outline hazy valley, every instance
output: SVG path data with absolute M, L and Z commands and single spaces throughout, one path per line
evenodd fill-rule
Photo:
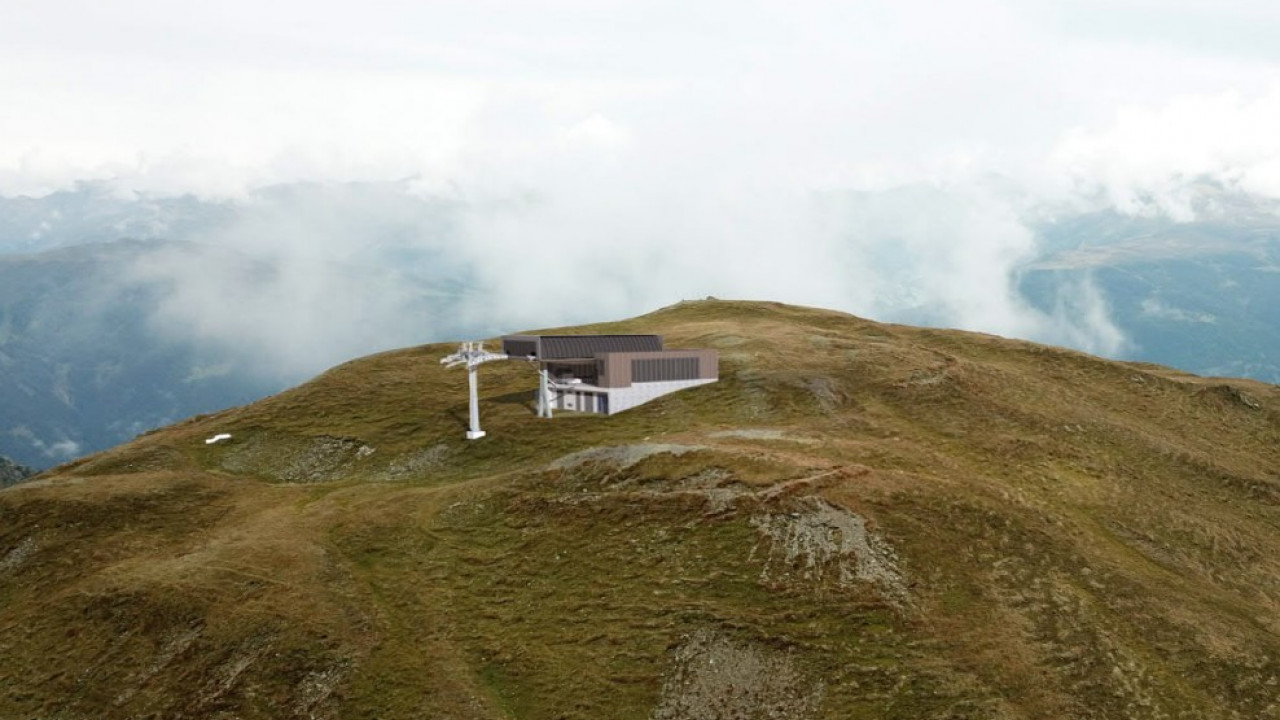
M 0 309 L 0 452 L 26 465 L 43 468 L 129 440 L 140 433 L 196 414 L 230 407 L 277 392 L 349 357 L 417 341 L 437 333 L 467 335 L 455 313 L 464 287 L 414 247 L 401 247 L 395 220 L 364 223 L 366 244 L 353 256 L 284 252 L 280 227 L 264 217 L 322 202 L 325 190 L 305 187 L 280 189 L 251 206 L 199 202 L 191 198 L 166 201 L 122 201 L 91 187 L 38 199 L 0 199 Z M 269 238 L 258 245 L 253 226 L 267 224 Z M 357 192 L 347 202 L 368 203 L 370 198 Z M 387 209 L 375 205 L 364 209 L 372 214 Z
M 199 413 L 215 411 L 277 392 L 349 357 L 403 345 L 507 331 L 528 305 L 486 299 L 491 283 L 472 259 L 457 255 L 459 203 L 413 196 L 398 183 L 327 186 L 300 184 L 269 188 L 242 202 L 201 201 L 192 197 L 123 199 L 93 184 L 40 198 L 0 199 L 0 453 L 40 469 L 131 439 L 136 434 Z M 1258 199 L 1219 193 L 1200 206 L 1200 219 L 1186 221 L 1098 212 L 1062 216 L 1035 226 L 1036 251 L 1006 271 L 1012 306 L 1044 317 L 1043 340 L 1086 348 L 1096 343 L 1074 331 L 1092 325 L 1111 329 L 1114 357 L 1162 363 L 1200 374 L 1280 380 L 1280 283 L 1275 282 L 1280 236 L 1274 207 Z M 934 300 L 885 296 L 876 307 L 881 320 L 944 326 L 965 320 Z M 889 236 L 870 268 L 898 291 L 930 286 L 920 267 Z M 573 311 L 551 310 L 552 315 L 582 316 L 588 305 L 572 302 Z

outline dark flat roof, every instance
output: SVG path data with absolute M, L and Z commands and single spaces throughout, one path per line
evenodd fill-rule
M 539 347 L 538 360 L 592 359 L 595 354 L 606 352 L 648 352 L 663 350 L 661 335 L 542 335 L 540 336 L 506 336 L 514 340 L 530 340 L 537 339 Z

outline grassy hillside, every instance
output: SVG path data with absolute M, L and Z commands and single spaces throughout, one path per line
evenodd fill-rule
M 485 439 L 465 442 L 466 374 L 437 364 L 451 346 L 420 347 L 363 358 L 257 404 L 184 422 L 0 493 L 0 718 L 1266 718 L 1280 715 L 1280 391 L 1257 382 L 1214 380 L 983 335 L 882 325 L 838 313 L 764 303 L 706 301 L 680 304 L 640 318 L 574 330 L 664 333 L 670 346 L 718 348 L 722 380 L 610 418 L 533 416 L 534 368 L 519 362 L 487 364 L 480 375 Z M 232 441 L 207 447 L 204 437 L 231 432 Z

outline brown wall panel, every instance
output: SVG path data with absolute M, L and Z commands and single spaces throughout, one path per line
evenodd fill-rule
M 603 387 L 628 387 L 634 382 L 645 382 L 718 378 L 718 353 L 713 350 L 668 350 L 657 352 L 619 352 L 601 353 L 597 355 L 600 367 L 597 385 Z

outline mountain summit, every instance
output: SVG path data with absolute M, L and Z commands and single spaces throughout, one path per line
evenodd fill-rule
M 524 362 L 494 362 L 480 368 L 480 408 L 489 437 L 467 442 L 467 374 L 439 366 L 453 345 L 416 347 L 356 360 L 261 402 L 167 427 L 0 493 L 0 717 L 373 718 L 1280 718 L 1280 390 L 1259 382 L 1205 378 L 992 336 L 880 324 L 833 312 L 768 303 L 708 301 L 679 304 L 636 319 L 554 332 L 662 334 L 670 347 L 714 348 L 720 355 L 720 380 L 614 415 L 535 416 L 536 368 Z

